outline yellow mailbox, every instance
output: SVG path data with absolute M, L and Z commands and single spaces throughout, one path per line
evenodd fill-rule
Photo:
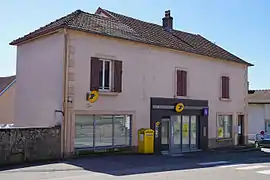
M 138 153 L 143 153 L 144 151 L 143 147 L 144 149 L 144 134 L 145 128 L 142 128 L 138 130 Z
M 150 154 L 154 153 L 154 130 L 150 129 L 145 129 L 143 128 L 138 131 L 138 152 L 141 153 L 146 154 Z

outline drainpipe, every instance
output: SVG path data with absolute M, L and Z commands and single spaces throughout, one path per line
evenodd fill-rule
M 67 148 L 66 144 L 67 136 L 67 129 L 66 125 L 68 120 L 68 83 L 68 33 L 66 28 L 64 28 L 64 54 L 63 73 L 64 80 L 63 87 L 63 118 L 61 130 L 61 146 L 62 158 L 66 157 L 65 156 L 65 151 Z

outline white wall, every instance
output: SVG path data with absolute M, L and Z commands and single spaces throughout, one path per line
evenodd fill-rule
M 265 130 L 265 108 L 263 104 L 249 104 L 248 109 L 248 134 L 252 135 L 253 134 L 260 133 L 260 131 Z

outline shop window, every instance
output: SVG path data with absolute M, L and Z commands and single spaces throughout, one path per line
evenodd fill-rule
M 217 132 L 218 138 L 232 138 L 232 115 L 218 115 L 217 126 Z
M 131 115 L 103 115 L 105 116 L 99 115 L 77 115 L 75 125 L 75 135 L 74 144 L 75 148 L 86 148 L 107 147 L 131 146 Z
M 75 129 L 76 133 L 75 134 L 75 147 L 78 148 L 89 147 L 93 147 L 94 139 L 94 120 L 93 116 L 76 116 Z
M 114 116 L 114 145 L 129 145 L 130 143 L 130 135 L 131 137 L 130 131 L 131 133 L 130 124 L 130 116 Z
M 95 116 L 95 146 L 99 147 L 100 146 L 112 146 L 113 144 L 113 116 Z

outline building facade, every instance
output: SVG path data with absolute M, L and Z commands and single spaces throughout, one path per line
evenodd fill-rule
M 249 137 L 253 139 L 254 135 L 259 133 L 262 131 L 264 131 L 269 134 L 270 132 L 270 91 L 268 90 L 249 90 L 248 97 L 249 101 L 248 110 L 248 124 Z
M 163 27 L 143 22 L 146 27 L 146 31 L 157 31 L 162 33 L 158 40 L 141 35 L 140 29 L 136 29 L 136 22 L 114 21 L 110 15 L 116 18 L 117 14 L 99 8 L 95 15 L 79 11 L 75 13 L 85 16 L 101 26 L 105 23 L 111 23 L 110 35 L 80 30 L 72 28 L 56 28 L 33 40 L 33 36 L 16 40 L 10 44 L 17 45 L 17 78 L 16 111 L 15 116 L 16 124 L 20 126 L 52 126 L 58 123 L 62 123 L 63 135 L 63 152 L 71 153 L 81 149 L 99 149 L 137 146 L 137 131 L 141 128 L 152 128 L 155 132 L 155 152 L 165 151 L 182 152 L 246 143 L 247 135 L 247 74 L 250 64 L 233 56 L 230 61 L 218 56 L 202 54 L 210 51 L 203 51 L 203 47 L 193 45 L 187 46 L 183 43 L 184 50 L 176 49 L 174 42 L 182 43 L 181 37 L 191 44 L 200 39 L 204 43 L 211 43 L 200 36 L 186 33 L 184 38 L 179 30 L 172 36 L 166 27 L 172 28 L 172 21 L 163 21 Z M 98 91 L 98 100 L 91 104 L 87 99 L 87 94 L 94 91 Z M 169 45 L 160 45 L 153 42 L 163 40 L 168 40 Z M 26 83 L 39 85 L 34 87 L 26 86 Z M 172 19 L 167 11 L 164 18 Z M 144 43 L 147 37 L 151 43 Z M 212 42 L 211 46 L 216 47 Z M 194 53 L 196 48 L 198 53 Z M 222 50 L 218 48 L 217 52 Z M 120 32 L 119 28 L 123 28 Z

